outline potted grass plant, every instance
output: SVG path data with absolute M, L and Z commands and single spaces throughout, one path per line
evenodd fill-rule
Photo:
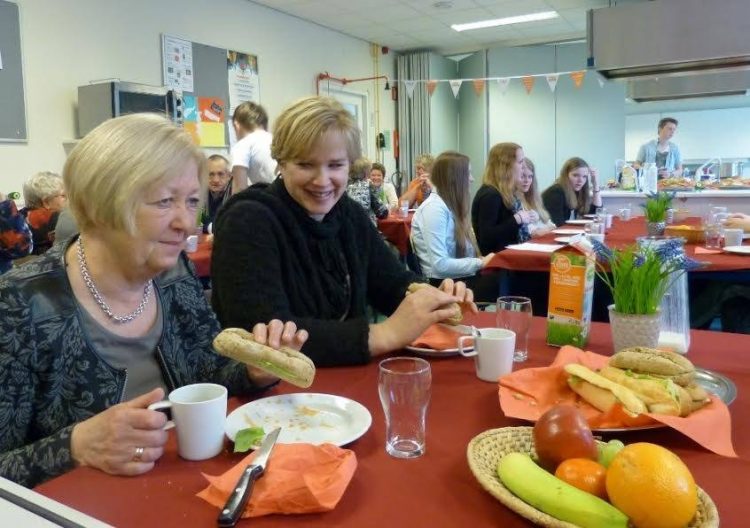
M 661 192 L 651 193 L 647 196 L 647 201 L 642 206 L 644 210 L 647 223 L 647 231 L 650 236 L 659 236 L 663 235 L 666 227 L 666 223 L 667 211 L 671 208 L 675 193 L 660 191 Z
M 665 239 L 659 245 L 641 244 L 634 244 L 621 249 L 610 249 L 598 241 L 593 241 L 594 249 L 597 255 L 596 274 L 611 292 L 614 303 L 608 307 L 614 347 L 615 352 L 628 347 L 636 346 L 655 347 L 658 343 L 660 331 L 660 307 L 666 293 L 677 279 L 684 273 L 699 264 L 685 256 L 681 239 Z

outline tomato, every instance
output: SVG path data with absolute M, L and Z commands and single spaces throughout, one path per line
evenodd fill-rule
M 607 469 L 600 464 L 589 459 L 579 458 L 575 458 L 566 460 L 560 464 L 555 472 L 556 477 L 579 489 L 607 500 L 606 481 L 606 475 Z
M 570 458 L 584 458 L 596 460 L 598 455 L 598 451 L 591 431 L 583 415 L 574 407 L 570 405 L 559 405 L 551 408 L 536 423 L 533 430 L 534 442 L 540 465 L 552 473 L 560 463 Z

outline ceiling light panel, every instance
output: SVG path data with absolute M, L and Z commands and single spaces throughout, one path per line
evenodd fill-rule
M 464 31 L 515 24 L 519 24 L 551 19 L 558 18 L 559 15 L 554 11 L 546 11 L 502 18 L 497 19 L 483 20 L 467 23 L 450 25 L 454 31 Z

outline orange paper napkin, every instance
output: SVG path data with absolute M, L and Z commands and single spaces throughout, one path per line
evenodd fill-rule
M 314 445 L 298 443 L 296 444 L 277 444 L 272 451 L 265 473 L 254 485 L 251 497 L 242 515 L 243 518 L 260 516 L 274 513 L 293 514 L 331 511 L 341 498 L 353 475 L 357 465 L 356 455 L 353 451 L 337 447 L 331 444 Z M 256 453 L 252 453 L 235 466 L 220 476 L 203 475 L 211 484 L 196 495 L 218 508 L 222 508 L 245 468 L 253 459 Z
M 706 254 L 719 254 L 723 252 L 719 249 L 710 249 L 699 246 L 696 246 L 694 250 L 695 255 Z
M 569 363 L 579 363 L 595 370 L 605 365 L 608 357 L 581 350 L 571 346 L 564 346 L 560 350 L 550 367 L 522 369 L 500 378 L 499 396 L 501 408 L 507 417 L 535 421 L 553 405 L 564 403 L 577 405 L 593 429 L 598 429 L 635 427 L 660 422 L 680 432 L 712 452 L 729 457 L 738 457 L 731 442 L 731 418 L 727 406 L 718 398 L 712 395 L 711 403 L 686 417 L 676 417 L 649 413 L 633 418 L 624 413 L 621 406 L 617 405 L 607 413 L 603 413 L 578 397 L 567 385 L 568 376 L 563 367 Z
M 411 345 L 419 348 L 429 348 L 435 350 L 455 349 L 459 346 L 457 341 L 461 334 L 438 324 L 434 324 L 427 328 Z

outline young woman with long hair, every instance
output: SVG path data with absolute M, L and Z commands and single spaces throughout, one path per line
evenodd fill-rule
M 543 203 L 550 215 L 553 222 L 558 225 L 564 224 L 567 220 L 581 217 L 586 214 L 593 214 L 597 207 L 603 206 L 598 181 L 598 173 L 596 169 L 589 167 L 586 161 L 578 157 L 574 157 L 567 160 L 562 166 L 559 176 L 553 185 L 546 189 L 542 195 Z
M 520 185 L 520 199 L 524 209 L 536 211 L 539 216 L 538 222 L 528 224 L 529 233 L 532 238 L 547 234 L 557 226 L 551 221 L 550 216 L 543 204 L 538 186 L 538 182 L 534 163 L 529 157 L 524 158 L 524 165 Z
M 415 213 L 412 223 L 412 243 L 422 269 L 422 274 L 435 283 L 447 278 L 460 278 L 470 285 L 470 281 L 477 272 L 488 264 L 494 254 L 490 253 L 482 258 L 476 243 L 470 220 L 470 189 L 471 175 L 469 158 L 461 153 L 450 151 L 441 154 L 434 163 L 431 176 L 433 191 Z
M 529 227 L 548 217 L 538 198 L 535 179 L 525 168 L 525 156 L 522 147 L 516 143 L 506 142 L 497 144 L 490 150 L 483 178 L 483 184 L 475 195 L 471 211 L 472 222 L 480 251 L 485 253 L 503 249 L 506 245 L 527 241 L 532 237 Z

